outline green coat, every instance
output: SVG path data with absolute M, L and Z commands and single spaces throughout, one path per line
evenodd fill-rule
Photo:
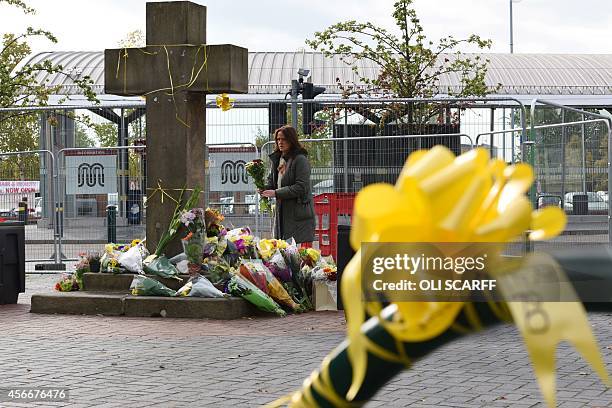
M 277 204 L 276 219 L 274 235 L 277 238 L 288 239 L 293 237 L 297 243 L 314 241 L 315 217 L 310 178 L 311 174 L 311 169 L 306 150 L 301 149 L 290 161 L 289 165 L 281 180 L 281 187 L 278 189 L 278 167 L 281 155 L 277 150 L 269 156 L 272 164 L 271 172 L 268 178 L 267 189 L 272 189 L 276 191 Z

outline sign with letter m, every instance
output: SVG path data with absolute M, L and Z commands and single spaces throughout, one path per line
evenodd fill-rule
M 66 194 L 105 194 L 117 192 L 117 170 L 116 165 L 117 157 L 115 152 L 103 151 L 69 151 L 66 156 Z

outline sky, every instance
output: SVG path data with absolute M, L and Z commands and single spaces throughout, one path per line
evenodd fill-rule
M 306 1 L 286 0 L 195 0 L 196 3 L 207 6 L 207 43 L 212 44 L 229 43 L 245 47 L 252 51 L 297 51 L 307 47 L 304 41 L 334 23 L 353 19 L 362 22 L 369 21 L 388 28 L 395 28 L 391 16 L 394 0 L 310 0 Z M 36 15 L 27 15 L 0 2 L 0 33 L 24 31 L 27 26 L 49 30 L 60 40 L 56 45 L 43 40 L 32 41 L 33 52 L 52 51 L 98 51 L 108 48 L 116 48 L 118 44 L 129 32 L 139 29 L 145 31 L 145 0 L 24 0 L 38 11 Z M 514 53 L 612 53 L 612 0 L 514 0 Z M 415 0 L 414 5 L 428 37 L 433 40 L 449 35 L 461 38 L 473 33 L 493 40 L 492 52 L 509 53 L 509 0 Z

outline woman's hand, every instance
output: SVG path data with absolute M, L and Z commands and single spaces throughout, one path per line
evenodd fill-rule
M 276 196 L 275 190 L 265 190 L 260 193 L 263 197 L 265 197 L 272 198 Z

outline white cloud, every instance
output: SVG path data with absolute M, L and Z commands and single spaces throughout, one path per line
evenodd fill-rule
M 208 7 L 208 43 L 231 43 L 247 47 L 253 51 L 291 51 L 304 47 L 304 40 L 336 22 L 352 19 L 371 22 L 393 28 L 391 13 L 394 0 L 311 0 L 307 1 L 197 0 Z M 5 5 L 0 5 L 0 32 L 21 32 L 28 26 L 41 27 L 53 32 L 60 41 L 56 46 L 40 40 L 32 43 L 34 51 L 61 50 L 98 50 L 114 47 L 128 32 L 145 27 L 145 0 L 28 0 L 38 11 L 37 16 L 28 16 Z M 534 53 L 612 53 L 612 0 L 524 0 L 514 5 L 515 52 Z M 414 4 L 428 36 L 433 40 L 452 34 L 456 37 L 463 37 L 475 33 L 494 40 L 493 52 L 509 52 L 509 0 L 415 0 Z

